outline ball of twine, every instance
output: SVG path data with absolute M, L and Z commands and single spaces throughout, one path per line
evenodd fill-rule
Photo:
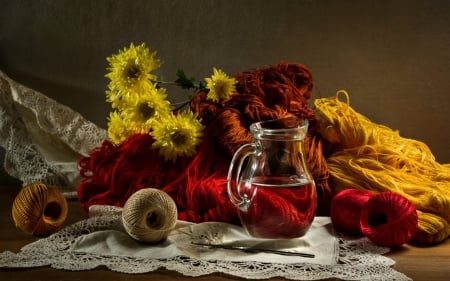
M 150 188 L 146 188 L 138 191 L 129 197 L 124 206 L 122 212 L 122 223 L 127 233 L 134 239 L 142 242 L 151 243 L 155 243 L 160 242 L 166 239 L 170 231 L 175 227 L 177 220 L 177 208 L 173 199 L 166 193 L 158 189 Z
M 375 193 L 365 190 L 361 190 L 355 189 L 349 188 L 351 189 L 346 189 L 336 194 L 333 198 L 331 202 L 330 210 L 330 214 L 331 220 L 335 229 L 339 232 L 354 236 L 362 236 L 363 234 L 360 225 L 360 217 L 363 206 L 367 203 L 369 199 L 373 197 Z
M 382 192 L 369 199 L 367 203 L 362 208 L 360 221 L 362 233 L 374 243 L 381 246 L 391 247 L 400 246 L 410 241 L 416 232 L 418 223 L 418 217 L 415 206 L 406 198 L 398 194 L 391 192 Z
M 68 206 L 67 201 L 63 194 L 55 187 L 50 186 L 40 183 L 24 186 L 15 199 L 12 206 L 12 216 L 16 226 L 24 232 L 38 236 L 52 234 L 60 228 L 66 220 L 68 212 Z

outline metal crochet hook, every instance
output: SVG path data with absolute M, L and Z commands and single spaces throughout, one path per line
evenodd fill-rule
M 309 258 L 313 258 L 316 256 L 313 254 L 305 253 L 279 250 L 262 248 L 258 248 L 246 246 L 240 246 L 221 244 L 202 243 L 200 242 L 192 242 L 192 244 L 200 246 L 202 246 L 210 248 L 216 248 L 232 250 L 238 250 L 251 253 L 258 253 L 262 252 L 275 254 L 289 256 L 297 256 Z

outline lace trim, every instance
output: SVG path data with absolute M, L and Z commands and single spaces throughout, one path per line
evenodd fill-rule
M 108 215 L 92 217 L 69 226 L 54 234 L 23 247 L 19 253 L 14 253 L 7 251 L 0 253 L 0 267 L 23 268 L 50 266 L 57 269 L 76 271 L 94 269 L 100 266 L 104 266 L 113 271 L 132 274 L 152 272 L 158 269 L 163 268 L 193 277 L 217 273 L 221 273 L 251 279 L 265 279 L 275 277 L 281 277 L 294 280 L 316 280 L 330 278 L 337 278 L 347 280 L 411 280 L 411 279 L 390 267 L 396 263 L 390 258 L 383 256 L 390 249 L 373 245 L 367 238 L 352 239 L 344 236 L 338 236 L 339 257 L 336 264 L 332 265 L 305 263 L 287 263 L 243 262 L 199 259 L 187 256 L 178 256 L 171 258 L 160 259 L 91 253 L 70 251 L 80 237 L 97 231 L 118 230 L 122 228 L 120 216 L 114 213 L 114 208 L 112 213 Z
M 0 146 L 5 149 L 4 162 L 4 169 L 9 175 L 22 181 L 24 185 L 40 182 L 59 187 L 64 192 L 75 192 L 76 187 L 80 180 L 77 162 L 82 155 L 87 156 L 91 149 L 100 145 L 103 140 L 107 138 L 106 130 L 102 129 L 85 119 L 80 114 L 66 106 L 62 105 L 40 93 L 15 82 L 0 71 Z

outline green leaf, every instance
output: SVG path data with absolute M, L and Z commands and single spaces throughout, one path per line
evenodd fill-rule
M 176 74 L 177 78 L 174 83 L 184 89 L 190 89 L 194 88 L 197 89 L 198 87 L 198 86 L 195 81 L 195 78 L 188 78 L 184 72 L 183 70 L 179 69 Z

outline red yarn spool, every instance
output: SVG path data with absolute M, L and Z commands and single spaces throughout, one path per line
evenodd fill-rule
M 406 198 L 398 194 L 391 192 L 383 192 L 370 198 L 361 211 L 360 223 L 363 234 L 369 238 L 374 243 L 381 246 L 391 247 L 400 246 L 410 241 L 417 230 L 418 218 L 415 206 Z
M 374 193 L 366 190 L 350 189 L 345 189 L 334 196 L 331 203 L 330 212 L 331 220 L 335 229 L 339 232 L 354 236 L 362 236 L 363 234 L 361 230 L 360 223 L 360 215 L 363 207 L 368 201 L 371 198 L 375 195 Z

